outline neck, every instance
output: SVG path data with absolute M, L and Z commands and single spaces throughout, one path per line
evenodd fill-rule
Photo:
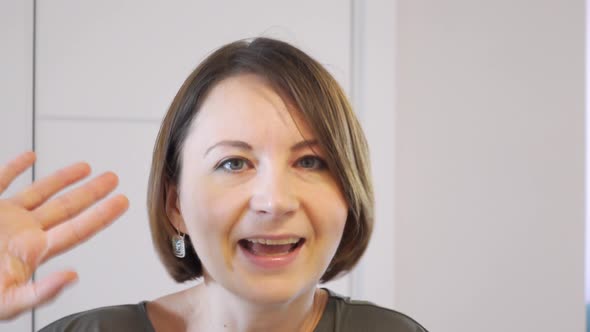
M 292 332 L 312 331 L 319 321 L 323 312 L 327 298 L 325 291 L 313 288 L 303 293 L 288 303 L 272 304 L 258 304 L 247 301 L 230 292 L 219 285 L 214 283 L 204 283 L 194 288 L 197 293 L 193 299 L 199 299 L 200 305 L 193 307 L 198 308 L 192 316 L 186 321 L 187 330 L 237 332 L 270 331 Z

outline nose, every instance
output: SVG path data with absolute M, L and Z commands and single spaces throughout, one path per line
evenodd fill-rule
M 250 201 L 250 207 L 256 214 L 264 216 L 270 219 L 279 219 L 294 213 L 299 207 L 299 200 L 295 192 L 294 184 L 285 171 L 268 169 L 266 170 L 260 170 L 256 176 L 255 182 Z

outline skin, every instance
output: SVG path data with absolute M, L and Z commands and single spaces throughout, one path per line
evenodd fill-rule
M 321 147 L 316 143 L 312 132 L 293 106 L 286 102 L 264 79 L 247 73 L 225 79 L 211 90 L 192 125 L 182 150 L 182 169 L 180 183 L 169 190 L 167 212 L 176 228 L 189 235 L 205 269 L 204 282 L 194 288 L 162 298 L 148 304 L 148 313 L 157 330 L 252 331 L 312 331 L 320 318 L 327 299 L 325 291 L 317 289 L 318 282 L 335 253 L 341 238 L 347 216 L 348 206 L 334 177 L 323 162 Z M 252 264 L 244 255 L 237 241 L 251 236 L 289 234 L 306 239 L 297 258 L 288 266 L 268 270 Z
M 12 319 L 35 306 L 45 303 L 56 297 L 64 288 L 77 280 L 77 273 L 71 270 L 60 271 L 34 282 L 30 281 L 33 272 L 39 265 L 57 255 L 78 245 L 109 225 L 129 208 L 126 196 L 119 195 L 109 198 L 92 207 L 96 203 L 114 190 L 118 182 L 117 176 L 111 172 L 107 172 L 64 194 L 52 199 L 53 195 L 65 188 L 87 177 L 90 173 L 89 165 L 82 162 L 66 167 L 43 179 L 36 181 L 27 188 L 11 197 L 0 199 L 0 320 Z M 4 192 L 15 178 L 31 167 L 35 160 L 35 154 L 30 151 L 19 156 L 0 168 L 0 193 Z

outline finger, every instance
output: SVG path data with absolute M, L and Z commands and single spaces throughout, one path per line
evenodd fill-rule
M 36 306 L 43 304 L 55 298 L 65 287 L 74 283 L 77 279 L 77 274 L 72 271 L 61 271 L 53 274 L 41 280 L 7 290 L 6 294 L 3 294 L 0 304 L 0 320 L 15 318 L 18 314 L 31 309 Z
M 30 210 L 37 207 L 48 199 L 53 195 L 64 188 L 84 178 L 90 174 L 90 166 L 84 162 L 80 162 L 61 169 L 49 176 L 37 181 L 10 199 L 15 203 L 26 209 Z
M 118 183 L 118 178 L 113 172 L 107 172 L 96 178 L 73 190 L 50 201 L 33 211 L 34 216 L 40 221 L 42 228 L 46 230 L 64 221 L 74 217 L 107 195 L 115 189 Z
M 34 162 L 36 157 L 34 152 L 29 151 L 19 155 L 14 159 L 7 163 L 6 165 L 0 166 L 0 193 L 4 192 L 7 188 L 17 176 L 21 174 L 31 166 Z
M 42 261 L 44 262 L 50 258 L 70 249 L 79 244 L 89 239 L 95 234 L 108 226 L 127 210 L 129 203 L 128 199 L 123 195 L 117 195 L 101 203 L 92 209 L 81 214 L 68 222 L 60 224 L 47 232 L 48 240 L 48 250 Z

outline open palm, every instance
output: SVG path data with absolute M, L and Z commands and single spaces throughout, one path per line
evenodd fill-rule
M 128 208 L 128 199 L 122 195 L 117 195 L 101 202 L 90 209 L 88 209 L 115 189 L 118 182 L 117 176 L 111 172 L 105 173 L 66 193 L 51 199 L 50 198 L 64 188 L 81 180 L 90 174 L 90 167 L 85 163 L 77 163 L 62 169 L 47 177 L 35 182 L 24 190 L 9 198 L 0 199 L 0 320 L 10 319 L 29 309 L 52 299 L 66 286 L 77 280 L 77 274 L 73 271 L 60 271 L 34 282 L 30 281 L 33 273 L 38 266 L 49 259 L 80 244 L 111 223 Z M 0 166 L 0 194 L 5 191 L 12 181 L 34 163 L 35 153 L 29 152 L 21 155 L 4 166 Z

